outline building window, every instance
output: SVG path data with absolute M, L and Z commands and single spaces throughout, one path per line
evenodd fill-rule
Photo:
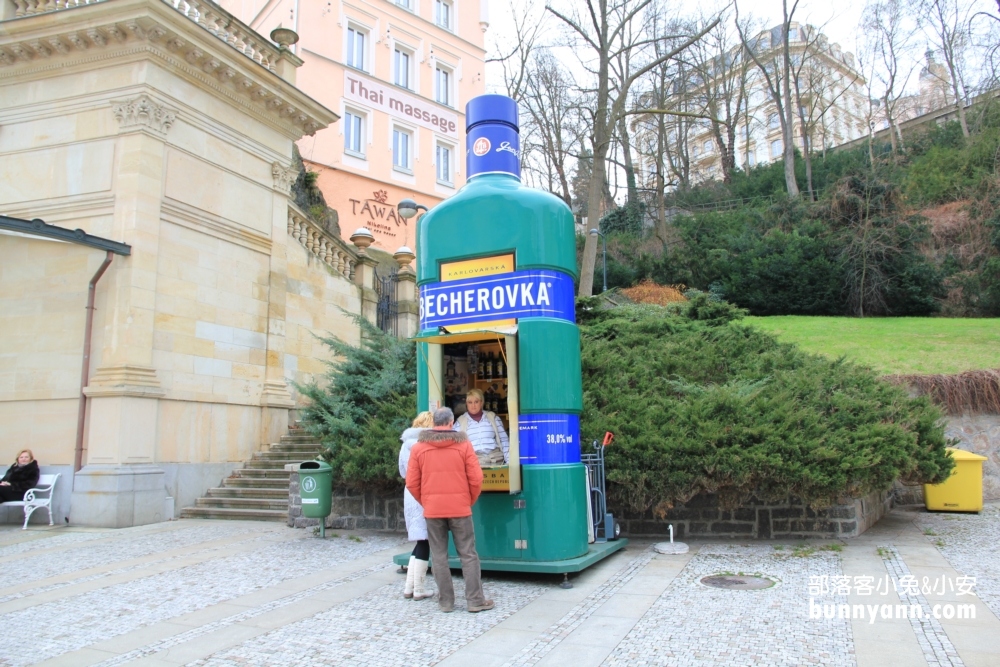
M 436 0 L 435 5 L 435 23 L 440 27 L 450 30 L 452 29 L 452 3 L 444 0 Z
M 750 167 L 754 167 L 756 164 L 756 152 L 754 148 L 750 148 L 748 152 L 747 157 L 747 162 Z
M 451 87 L 452 75 L 450 71 L 439 66 L 435 69 L 435 100 L 439 103 L 449 106 L 453 106 L 451 91 Z
M 352 26 L 348 28 L 346 62 L 348 66 L 365 71 L 367 33 Z
M 771 142 L 771 157 L 776 158 L 781 156 L 783 152 L 783 147 L 782 140 L 778 139 Z
M 708 154 L 712 152 L 713 150 L 713 145 L 712 141 L 708 140 L 710 141 L 705 141 L 704 144 L 703 148 L 705 153 Z
M 392 147 L 393 157 L 393 168 L 410 173 L 411 167 L 412 134 L 408 131 L 398 128 L 393 128 L 393 143 Z
M 694 145 L 692 151 L 692 156 L 697 158 L 700 154 L 700 148 L 698 145 Z
M 399 6 L 412 11 L 413 7 L 413 0 L 396 0 L 396 4 Z
M 344 131 L 344 144 L 345 152 L 354 156 L 364 158 L 365 139 L 365 120 L 364 115 L 352 110 L 346 110 L 343 121 Z
M 453 184 L 452 169 L 452 156 L 453 152 L 451 147 L 441 144 L 437 144 L 435 157 L 436 167 L 436 177 L 439 182 L 449 185 Z
M 779 117 L 777 113 L 773 113 L 769 115 L 768 122 L 768 126 L 770 130 L 774 130 L 779 129 L 780 125 Z
M 411 68 L 412 58 L 411 54 L 406 51 L 396 48 L 394 52 L 394 83 L 397 85 L 407 89 L 411 89 Z

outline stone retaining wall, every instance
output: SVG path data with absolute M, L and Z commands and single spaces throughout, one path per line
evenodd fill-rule
M 777 504 L 752 503 L 735 510 L 720 509 L 715 495 L 707 494 L 695 497 L 685 505 L 672 509 L 664 519 L 655 519 L 651 513 L 632 515 L 611 510 L 619 519 L 624 534 L 659 536 L 668 534 L 670 525 L 674 525 L 675 537 L 705 537 L 786 539 L 853 537 L 862 534 L 892 508 L 892 493 L 872 493 L 864 498 L 846 500 L 840 505 L 816 511 L 793 499 Z M 405 531 L 402 496 L 334 489 L 331 514 L 326 520 L 326 527 L 345 530 L 362 529 Z M 303 518 L 298 473 L 293 471 L 290 477 L 288 526 L 299 528 L 319 525 L 318 519 Z
M 732 510 L 721 509 L 715 494 L 702 494 L 683 505 L 671 509 L 663 519 L 656 518 L 649 512 L 639 515 L 624 512 L 619 515 L 623 533 L 630 535 L 663 535 L 669 533 L 669 526 L 673 525 L 675 538 L 704 537 L 776 539 L 831 538 L 855 537 L 863 533 L 885 515 L 894 506 L 891 492 L 876 492 L 861 498 L 845 500 L 839 505 L 815 511 L 794 498 L 781 503 L 764 503 L 752 500 L 743 507 Z
M 374 492 L 360 492 L 334 488 L 332 494 L 332 510 L 325 523 L 327 528 L 346 530 L 366 529 L 372 530 L 405 531 L 402 493 L 392 497 Z M 298 472 L 292 471 L 290 475 L 288 521 L 290 527 L 301 528 L 319 525 L 319 520 L 303 517 Z

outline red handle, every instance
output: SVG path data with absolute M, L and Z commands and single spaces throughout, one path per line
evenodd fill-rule
M 603 446 L 608 446 L 612 444 L 614 440 L 614 434 L 610 431 L 605 433 L 603 442 Z

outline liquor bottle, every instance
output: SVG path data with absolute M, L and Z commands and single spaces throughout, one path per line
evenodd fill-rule
M 477 379 L 486 379 L 485 372 L 485 354 L 479 353 L 478 356 L 478 362 Z
M 476 373 L 478 361 L 477 356 L 477 347 L 471 344 L 467 346 L 466 353 L 467 369 L 468 367 L 470 375 L 475 375 Z
M 494 376 L 494 366 L 493 353 L 489 352 L 485 364 L 485 379 L 492 380 Z
M 522 185 L 520 177 L 517 105 L 511 98 L 487 94 L 470 100 L 465 113 L 466 147 L 466 185 L 433 208 L 416 223 L 417 281 L 423 303 L 420 333 L 440 337 L 441 327 L 517 318 L 517 329 L 508 352 L 517 359 L 519 421 L 509 420 L 507 433 L 519 435 L 519 459 L 511 451 L 511 464 L 521 467 L 521 488 L 534 498 L 541 494 L 555 502 L 528 503 L 534 526 L 559 526 L 560 530 L 534 531 L 531 552 L 536 560 L 559 560 L 588 553 L 586 493 L 576 493 L 581 472 L 579 415 L 583 407 L 580 356 L 580 334 L 574 316 L 573 283 L 578 274 L 574 217 L 566 203 L 554 195 Z M 474 308 L 456 315 L 449 309 L 443 320 L 436 307 L 438 296 L 463 293 L 466 287 L 460 280 L 443 281 L 442 266 L 465 261 L 481 258 L 491 284 L 504 285 L 504 305 L 497 310 L 490 306 L 488 315 Z M 440 357 L 422 351 L 418 356 L 418 405 L 428 405 L 436 391 L 435 378 L 442 373 Z M 516 512 L 509 501 L 496 504 L 496 511 L 474 517 L 477 533 L 498 531 L 496 543 L 508 544 L 520 526 L 519 518 L 509 537 L 499 526 Z M 566 442 L 552 445 L 545 436 L 551 433 L 567 433 Z M 545 287 L 548 305 L 539 307 L 539 289 Z M 468 278 L 468 288 L 480 289 L 480 277 Z M 479 552 L 482 558 L 495 557 L 484 543 Z M 519 477 L 511 475 L 512 491 Z M 518 300 L 514 305 L 513 290 L 516 284 Z M 447 339 L 421 345 L 446 344 Z M 527 305 L 529 295 L 536 301 L 534 306 Z M 483 390 L 490 383 L 476 383 Z M 426 365 L 433 359 L 437 367 Z
M 506 366 L 504 362 L 502 354 L 496 359 L 496 372 L 495 374 L 497 378 L 506 378 Z

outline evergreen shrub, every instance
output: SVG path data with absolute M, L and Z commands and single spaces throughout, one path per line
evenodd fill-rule
M 952 464 L 946 453 L 941 411 L 924 398 L 910 398 L 905 390 L 881 381 L 873 371 L 841 360 L 831 361 L 803 352 L 741 322 L 742 311 L 702 293 L 688 303 L 671 306 L 630 305 L 600 310 L 597 300 L 579 300 L 578 317 L 581 326 L 584 402 L 581 426 L 585 444 L 609 430 L 618 436 L 606 453 L 611 504 L 641 513 L 651 509 L 658 515 L 701 492 L 718 493 L 725 506 L 734 507 L 752 497 L 775 501 L 793 495 L 815 506 L 831 504 L 844 495 L 858 496 L 890 488 L 894 480 L 935 483 L 947 478 Z
M 599 297 L 578 300 L 578 320 L 581 328 L 584 405 L 581 423 L 584 444 L 610 430 L 618 436 L 606 455 L 611 504 L 639 512 L 651 509 L 660 513 L 702 491 L 718 493 L 725 504 L 734 507 L 752 496 L 769 501 L 795 496 L 818 507 L 841 497 L 888 489 L 897 477 L 909 482 L 937 482 L 947 478 L 952 462 L 946 454 L 941 412 L 925 398 L 910 398 L 904 389 L 890 385 L 864 367 L 807 354 L 739 321 L 746 312 L 707 294 L 691 292 L 691 301 L 670 306 L 628 305 L 605 310 Z M 297 387 L 311 402 L 301 415 L 306 428 L 323 442 L 336 486 L 401 493 L 397 464 L 401 433 L 415 416 L 416 345 L 384 333 L 358 318 L 364 336 L 357 346 L 332 337 L 323 339 L 337 357 L 322 380 Z
M 334 485 L 363 489 L 402 491 L 402 482 L 398 473 L 399 436 L 415 417 L 416 393 L 416 359 L 415 344 L 383 332 L 362 317 L 352 316 L 363 334 L 357 346 L 332 336 L 320 339 L 335 354 L 325 376 L 296 388 L 310 401 L 301 414 L 303 426 L 323 444 L 325 458 L 333 468 Z

